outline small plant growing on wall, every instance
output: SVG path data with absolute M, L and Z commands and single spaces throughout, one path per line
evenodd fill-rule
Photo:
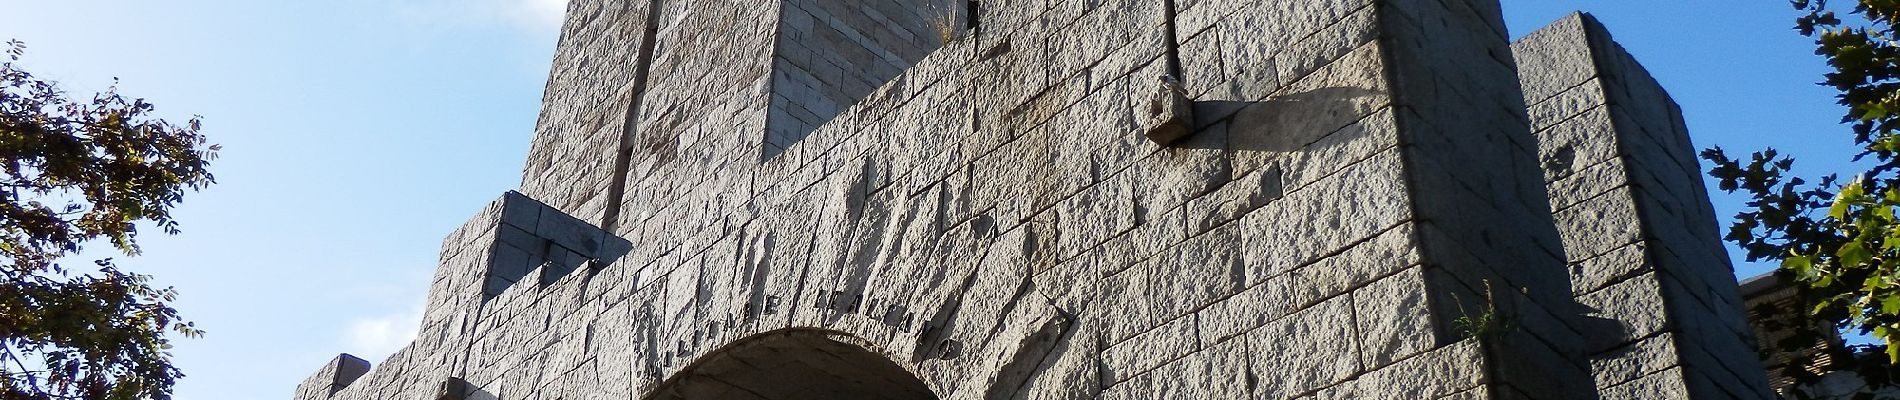
M 927 22 L 942 44 L 947 44 L 959 38 L 962 28 L 959 6 L 963 0 L 941 0 L 929 2 L 927 6 Z
M 1507 333 L 1515 328 L 1512 323 L 1504 318 L 1498 311 L 1492 291 L 1491 281 L 1485 280 L 1484 308 L 1476 313 L 1465 310 L 1463 304 L 1459 305 L 1461 315 L 1453 321 L 1453 327 L 1459 335 L 1468 338 L 1495 338 Z

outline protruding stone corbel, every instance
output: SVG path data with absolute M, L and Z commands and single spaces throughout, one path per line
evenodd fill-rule
M 438 386 L 434 399 L 437 400 L 468 400 L 472 391 L 469 384 L 461 378 L 453 377 L 447 377 Z
M 1192 103 L 1177 78 L 1167 75 L 1161 75 L 1148 104 L 1142 115 L 1146 137 L 1160 145 L 1167 146 L 1189 136 L 1193 128 Z

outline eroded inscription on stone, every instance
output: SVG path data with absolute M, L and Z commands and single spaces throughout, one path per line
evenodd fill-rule
M 868 302 L 864 294 L 832 290 L 822 290 L 815 293 L 813 306 L 817 309 L 840 313 L 860 315 L 896 329 L 901 332 L 910 333 L 916 314 L 894 300 L 881 298 L 870 298 Z

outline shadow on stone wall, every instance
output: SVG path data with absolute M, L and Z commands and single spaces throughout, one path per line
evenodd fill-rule
M 1197 101 L 1193 104 L 1197 128 L 1196 134 L 1177 143 L 1175 147 L 1194 149 L 1232 149 L 1238 151 L 1292 152 L 1303 149 L 1353 123 L 1365 115 L 1366 108 L 1384 97 L 1382 92 L 1358 87 L 1331 87 L 1272 97 L 1259 101 Z

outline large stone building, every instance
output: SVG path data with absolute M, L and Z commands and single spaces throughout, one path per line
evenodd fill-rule
M 917 0 L 572 0 L 520 191 L 505 194 L 446 239 L 418 339 L 374 368 L 342 356 L 299 386 L 297 399 L 1189 399 L 1762 399 L 1771 397 L 1678 108 L 1659 87 L 1589 16 L 1574 16 L 1510 44 L 1496 0 Z M 1179 140 L 1150 140 L 1171 125 Z
M 1844 340 L 1830 323 L 1815 320 L 1806 313 L 1812 306 L 1803 306 L 1796 287 L 1782 277 L 1771 272 L 1750 278 L 1741 283 L 1740 289 L 1748 319 L 1753 330 L 1758 353 L 1764 355 L 1762 364 L 1767 371 L 1770 385 L 1779 393 L 1785 393 L 1792 387 L 1796 387 L 1796 370 L 1821 376 L 1839 368 L 1833 357 L 1846 351 Z M 1807 343 L 1798 342 L 1808 340 L 1798 338 L 1800 325 L 1805 325 L 1821 337 Z

